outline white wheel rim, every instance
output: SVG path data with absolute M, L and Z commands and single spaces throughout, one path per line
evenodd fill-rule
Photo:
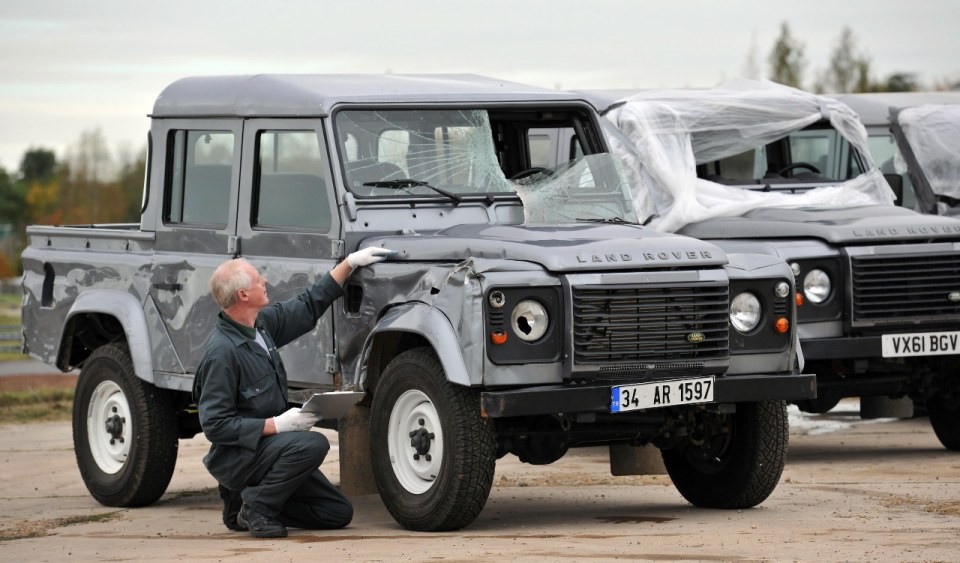
M 99 469 L 107 474 L 114 474 L 121 470 L 128 456 L 132 442 L 131 435 L 132 420 L 128 403 L 124 393 L 114 381 L 103 381 L 94 389 L 89 402 L 87 416 L 87 438 L 92 456 Z
M 439 416 L 435 407 L 427 395 L 417 390 L 410 390 L 402 394 L 395 403 L 391 411 L 388 429 L 388 450 L 394 474 L 404 489 L 413 494 L 422 494 L 430 489 L 439 475 L 443 456 L 443 437 Z M 419 441 L 420 451 L 412 445 L 411 441 Z M 421 453 L 427 448 L 427 453 Z

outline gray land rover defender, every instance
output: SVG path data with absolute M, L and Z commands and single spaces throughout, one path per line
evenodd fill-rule
M 818 398 L 796 402 L 805 412 L 827 412 L 843 397 L 884 400 L 909 398 L 925 404 L 936 435 L 947 449 L 960 450 L 960 224 L 953 218 L 924 215 L 894 205 L 895 195 L 870 156 L 866 133 L 853 110 L 838 101 L 775 85 L 739 81 L 715 90 L 648 91 L 625 96 L 623 92 L 583 92 L 615 126 L 611 141 L 640 188 L 634 197 L 639 216 L 655 228 L 707 240 L 730 252 L 762 252 L 785 259 L 794 271 L 798 287 L 798 323 L 805 368 L 817 374 Z
M 793 274 L 782 260 L 760 255 L 726 254 L 711 244 L 637 225 L 624 177 L 607 151 L 597 114 L 579 96 L 474 76 L 262 75 L 184 78 L 163 90 L 153 108 L 144 202 L 140 224 L 31 227 L 23 262 L 23 320 L 26 351 L 64 370 L 80 366 L 73 422 L 77 461 L 90 494 L 108 506 L 151 504 L 164 493 L 174 468 L 178 441 L 200 431 L 188 391 L 218 311 L 206 288 L 211 271 L 224 260 L 241 255 L 263 271 L 274 302 L 294 295 L 354 249 L 374 245 L 397 250 L 397 257 L 358 271 L 314 331 L 282 349 L 293 401 L 323 390 L 363 390 L 366 397 L 356 409 L 369 415 L 369 462 L 383 501 L 398 523 L 412 530 L 448 530 L 466 526 L 478 516 L 490 492 L 497 458 L 510 453 L 534 464 L 552 463 L 574 446 L 654 444 L 678 490 L 694 505 L 723 508 L 754 507 L 773 491 L 782 472 L 788 437 L 785 401 L 813 398 L 816 378 L 797 369 Z M 568 127 L 577 132 L 580 156 L 545 174 L 531 165 L 530 131 Z

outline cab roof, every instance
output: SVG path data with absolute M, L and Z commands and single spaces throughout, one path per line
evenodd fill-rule
M 830 96 L 846 104 L 858 114 L 865 126 L 878 125 L 885 125 L 889 123 L 890 110 L 929 104 L 960 104 L 960 92 L 942 91 L 944 92 L 901 92 L 879 93 L 842 94 Z
M 316 117 L 328 115 L 333 107 L 340 103 L 485 103 L 519 101 L 535 101 L 558 102 L 583 100 L 575 94 L 470 74 L 433 74 L 411 75 L 389 74 L 337 74 L 333 75 L 289 74 L 247 75 L 189 77 L 175 81 L 164 89 L 156 100 L 151 117 L 240 116 Z

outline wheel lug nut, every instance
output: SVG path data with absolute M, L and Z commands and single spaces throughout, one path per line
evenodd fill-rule
M 424 426 L 425 424 L 425 423 L 424 419 L 420 418 L 418 421 L 418 422 L 420 426 Z
M 414 454 L 413 457 L 414 460 L 416 461 L 420 459 L 420 458 L 419 454 Z
M 424 457 L 424 459 L 428 462 L 432 461 L 432 458 L 430 454 L 426 454 Z

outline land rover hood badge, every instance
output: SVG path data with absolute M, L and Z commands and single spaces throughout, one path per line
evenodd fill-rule
M 697 343 L 702 343 L 705 339 L 705 335 L 701 332 L 694 332 L 687 335 L 688 342 L 696 344 Z

